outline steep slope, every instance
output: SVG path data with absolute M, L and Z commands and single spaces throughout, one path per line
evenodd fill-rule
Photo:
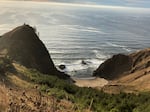
M 139 92 L 138 94 L 129 94 L 123 93 L 115 95 L 116 94 L 107 94 L 95 89 L 89 88 L 83 87 L 85 88 L 80 88 L 74 85 L 55 76 L 48 75 L 44 75 L 34 69 L 28 69 L 25 67 L 17 63 L 12 62 L 9 58 L 5 57 L 4 58 L 0 58 L 0 64 L 1 70 L 4 72 L 0 72 L 0 111 L 5 112 L 5 111 L 14 112 L 70 112 L 80 112 L 78 111 L 85 112 L 98 112 L 102 110 L 105 112 L 118 111 L 118 112 L 127 111 L 134 111 L 136 110 L 140 112 L 144 110 L 145 112 L 149 112 L 150 110 L 149 105 L 150 101 L 150 97 L 149 92 L 144 93 L 144 94 Z M 119 89 L 130 86 L 122 85 L 120 86 L 118 81 L 115 82 L 119 85 L 114 85 L 115 87 L 119 86 L 120 88 Z M 110 89 L 108 85 L 109 90 L 112 90 L 112 86 L 110 84 Z M 148 82 L 149 82 L 147 78 L 142 79 Z M 102 90 L 107 91 L 107 87 Z M 128 79 L 123 81 L 129 82 Z M 112 107 L 113 104 L 113 109 Z M 127 107 L 129 108 L 124 108 Z
M 24 24 L 25 25 L 20 26 L 5 34 L 0 38 L 0 51 L 1 55 L 9 56 L 10 58 L 18 63 L 27 67 L 36 69 L 42 73 L 46 74 L 57 75 L 61 77 L 69 77 L 58 71 L 57 70 L 45 46 L 39 38 L 36 33 L 35 29 L 29 26 Z
M 150 76 L 150 48 L 146 48 L 148 49 L 141 50 L 131 54 L 127 55 L 116 55 L 111 58 L 107 60 L 102 64 L 100 66 L 96 71 L 95 74 L 97 76 L 105 78 L 110 80 L 108 84 L 102 88 L 106 92 L 114 93 L 125 92 L 130 92 L 145 91 L 149 91 L 150 89 L 150 82 L 149 84 Z
M 133 73 L 140 70 L 150 67 L 150 48 L 146 48 L 148 49 L 141 50 L 136 52 L 129 55 L 132 59 L 133 61 L 133 65 L 131 73 Z
M 103 87 L 103 90 L 106 92 L 113 93 L 128 92 L 132 92 L 130 93 L 134 92 L 145 91 L 150 91 L 150 67 L 146 68 L 145 68 L 141 70 L 139 70 L 133 73 L 127 75 L 123 77 L 119 78 L 115 80 L 111 80 L 107 85 Z
M 117 54 L 119 55 L 115 55 L 111 58 L 107 60 L 99 66 L 99 67 L 94 73 L 95 76 L 99 76 L 106 79 L 114 79 L 120 77 L 120 73 L 121 75 L 122 73 L 121 77 L 122 76 L 128 71 L 131 70 L 132 66 L 132 58 L 129 56 L 121 54 Z
M 52 112 L 56 111 L 63 112 L 71 112 L 73 111 L 72 108 L 74 105 L 73 103 L 64 98 L 65 99 L 58 99 L 56 96 L 50 95 L 45 94 L 41 91 L 42 85 L 34 83 L 29 77 L 31 77 L 32 72 L 30 72 L 30 70 L 23 66 L 15 63 L 12 63 L 9 59 L 0 57 L 0 62 L 0 112 Z M 27 71 L 26 72 L 26 73 L 23 72 Z M 54 77 L 56 76 L 51 76 Z
M 107 60 L 99 66 L 99 67 L 94 73 L 94 75 L 105 78 L 106 79 L 112 80 L 117 79 L 124 76 L 129 75 L 129 74 L 137 72 L 141 70 L 146 69 L 150 66 L 150 49 L 144 49 L 128 55 L 121 54 L 115 55 L 111 58 Z
M 75 86 L 72 82 L 65 80 L 61 79 L 55 76 L 49 75 L 44 75 L 38 71 L 34 69 L 29 69 L 17 63 L 15 63 L 10 60 L 6 57 L 2 57 L 1 59 L 0 57 L 0 112 L 77 112 L 81 111 L 86 112 L 92 112 L 91 108 L 87 108 L 89 107 L 88 105 L 84 108 L 78 104 L 82 103 L 81 102 L 77 102 L 78 100 L 76 102 L 77 97 L 73 94 L 70 93 L 74 91 L 76 92 L 80 92 L 78 91 L 82 89 Z M 75 90 L 78 89 L 77 91 Z

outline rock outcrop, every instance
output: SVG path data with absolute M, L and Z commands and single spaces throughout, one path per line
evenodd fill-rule
M 106 79 L 114 79 L 119 77 L 119 75 L 124 73 L 132 69 L 132 58 L 129 56 L 122 54 L 117 54 L 119 55 L 115 55 L 111 58 L 107 60 L 99 66 L 99 67 L 94 73 L 95 76 L 99 76 Z
M 60 70 L 62 70 L 66 69 L 66 66 L 64 65 L 60 65 L 58 66 Z
M 121 54 L 115 55 L 111 58 L 107 60 L 99 66 L 99 67 L 94 73 L 95 76 L 98 76 L 103 78 L 108 79 L 110 80 L 119 78 L 129 74 L 134 73 L 140 70 L 150 67 L 150 49 L 144 49 L 146 50 L 142 50 L 128 55 Z
M 45 46 L 39 38 L 36 33 L 35 29 L 31 27 L 28 25 L 22 25 L 5 34 L 1 36 L 0 41 L 0 51 L 1 55 L 5 55 L 8 56 L 14 61 L 28 68 L 32 68 L 37 70 L 45 74 L 57 75 L 60 77 L 68 77 L 68 76 L 58 71 L 54 65 L 54 64 Z

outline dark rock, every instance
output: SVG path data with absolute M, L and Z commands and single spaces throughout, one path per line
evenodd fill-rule
M 87 65 L 87 64 L 83 59 L 81 63 L 81 64 L 86 65 Z
M 29 26 L 24 24 L 23 26 L 20 26 L 5 34 L 0 38 L 0 52 L 4 54 L 2 55 L 7 55 L 14 61 L 28 68 L 32 68 L 37 70 L 45 74 L 57 75 L 62 78 L 70 77 L 69 76 L 64 74 L 64 73 L 59 72 L 54 65 L 54 64 L 45 46 L 39 38 L 35 32 L 35 29 Z
M 59 65 L 59 69 L 62 70 L 66 69 L 66 66 L 64 65 Z
M 107 79 L 115 79 L 119 77 L 121 77 L 125 75 L 127 75 L 138 72 L 138 71 L 146 69 L 149 67 L 150 67 L 150 48 L 149 48 L 142 50 L 132 53 L 128 55 L 124 55 L 120 54 L 116 55 L 111 58 L 107 60 L 99 66 L 99 68 L 93 73 L 95 76 L 99 76 Z
M 119 55 L 115 55 L 111 58 L 107 60 L 99 66 L 99 68 L 95 71 L 94 72 L 94 76 L 98 76 L 106 79 L 110 79 L 109 80 L 117 78 L 123 76 L 121 75 L 126 75 L 124 74 L 132 69 L 132 65 L 133 61 L 132 63 L 132 58 L 129 56 L 122 54 L 117 54 Z

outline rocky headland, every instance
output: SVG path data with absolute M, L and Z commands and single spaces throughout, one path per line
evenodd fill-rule
M 132 53 L 128 55 L 120 54 L 115 55 L 111 58 L 107 60 L 99 66 L 99 67 L 94 73 L 94 75 L 109 80 L 109 82 L 103 89 L 107 91 L 116 91 L 114 92 L 126 91 L 130 92 L 144 90 L 150 90 L 150 82 L 149 84 L 150 76 L 150 48 L 149 48 L 142 50 Z
M 31 26 L 25 24 L 23 25 L 18 27 L 9 32 L 8 32 L 1 36 L 0 41 L 0 55 L 9 57 L 10 59 L 28 68 L 32 68 L 37 70 L 44 74 L 56 75 L 61 78 L 69 78 L 69 76 L 63 73 L 58 71 L 55 66 L 52 60 L 48 51 L 42 41 L 41 41 L 36 33 L 36 29 L 31 27 Z
M 0 111 L 5 112 L 80 112 L 100 112 L 101 110 L 104 112 L 126 112 L 135 111 L 140 112 L 144 110 L 144 112 L 149 112 L 150 110 L 149 106 L 150 98 L 149 92 L 150 90 L 150 49 L 144 49 L 128 55 L 122 54 L 118 54 L 113 56 L 100 65 L 98 69 L 92 74 L 97 77 L 92 77 L 85 79 L 79 79 L 75 78 L 76 83 L 72 83 L 72 79 L 67 75 L 57 70 L 45 46 L 39 38 L 36 33 L 36 29 L 28 25 L 24 24 L 1 36 L 0 37 Z M 60 69 L 65 69 L 65 65 L 60 65 Z M 84 65 L 86 64 L 83 60 L 82 63 Z M 114 94 L 107 94 L 109 93 L 116 93 Z

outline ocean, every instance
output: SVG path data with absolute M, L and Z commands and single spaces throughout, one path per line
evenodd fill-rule
M 128 54 L 138 50 L 150 47 L 150 9 L 134 8 L 107 7 L 90 5 L 91 6 L 82 5 L 54 3 L 44 2 L 26 2 L 22 1 L 18 2 L 4 2 L 0 1 L 0 35 L 16 27 L 25 24 L 23 23 L 29 24 L 37 29 L 40 38 L 48 49 L 52 59 L 57 67 L 60 65 L 65 65 L 66 67 L 65 72 L 72 76 L 81 78 L 88 77 L 92 76 L 93 71 L 103 62 L 110 57 L 115 54 L 120 53 Z

